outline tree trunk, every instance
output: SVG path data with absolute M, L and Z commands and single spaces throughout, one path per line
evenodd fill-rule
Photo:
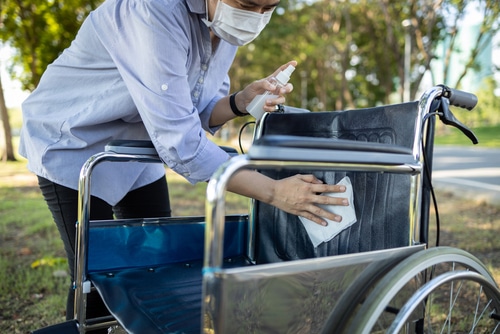
M 0 147 L 3 150 L 2 155 L 2 161 L 17 161 L 14 155 L 14 151 L 12 141 L 12 137 L 8 113 L 5 101 L 3 90 L 2 82 L 0 76 L 0 120 L 3 125 L 2 129 L 4 140 L 1 141 L 4 147 Z

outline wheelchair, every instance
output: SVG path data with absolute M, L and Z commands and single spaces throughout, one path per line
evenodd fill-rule
M 360 109 L 330 112 L 313 112 L 284 106 L 284 112 L 267 114 L 256 123 L 253 143 L 246 154 L 236 154 L 215 173 L 207 185 L 205 216 L 93 221 L 89 221 L 91 176 L 93 168 L 104 161 L 161 163 L 151 142 L 115 141 L 108 145 L 106 151 L 92 156 L 82 168 L 80 179 L 80 200 L 77 233 L 75 283 L 75 320 L 39 330 L 33 333 L 85 333 L 119 324 L 128 333 L 443 333 L 495 333 L 500 326 L 500 291 L 495 280 L 483 263 L 470 253 L 456 248 L 429 245 L 430 210 L 434 195 L 431 182 L 434 133 L 437 119 L 459 129 L 476 144 L 476 136 L 452 114 L 450 105 L 472 110 L 478 101 L 474 95 L 441 85 L 428 89 L 418 101 Z M 232 176 L 242 169 L 253 169 L 276 179 L 300 173 L 311 173 L 326 183 L 336 183 L 347 177 L 351 179 L 356 221 L 328 240 L 313 245 L 308 231 L 298 217 L 253 200 L 248 213 L 227 216 L 225 208 L 226 187 Z M 112 316 L 95 319 L 86 319 L 86 296 L 93 288 L 99 292 Z

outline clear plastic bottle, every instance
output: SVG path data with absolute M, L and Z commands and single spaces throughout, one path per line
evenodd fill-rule
M 266 91 L 264 94 L 258 95 L 253 99 L 246 109 L 248 112 L 258 120 L 260 119 L 265 112 L 263 108 L 265 104 L 266 100 L 276 98 L 279 96 L 273 94 L 269 91 Z M 289 80 L 291 75 L 295 69 L 294 65 L 289 65 L 286 69 L 280 72 L 274 77 L 270 78 L 269 81 L 277 87 L 277 89 L 285 86 Z

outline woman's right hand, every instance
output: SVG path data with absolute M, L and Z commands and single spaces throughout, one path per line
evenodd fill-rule
M 342 185 L 333 185 L 325 184 L 313 175 L 304 175 L 298 174 L 284 179 L 275 181 L 275 191 L 273 199 L 270 204 L 289 213 L 306 218 L 326 227 L 327 223 L 324 218 L 334 221 L 340 222 L 343 218 L 320 207 L 319 204 L 324 205 L 338 205 L 345 206 L 349 205 L 348 199 L 341 195 L 347 189 Z M 333 197 L 321 195 L 323 193 L 339 193 L 339 197 Z
M 268 112 L 272 112 L 276 110 L 276 105 L 283 104 L 286 102 L 285 95 L 293 91 L 293 84 L 288 83 L 277 91 L 277 87 L 272 84 L 269 79 L 276 76 L 281 71 L 285 69 L 290 65 L 297 67 L 297 61 L 289 61 L 289 62 L 279 67 L 273 74 L 266 78 L 255 81 L 248 85 L 236 95 L 236 103 L 240 110 L 246 110 L 247 107 L 258 94 L 263 94 L 267 91 L 271 91 L 279 97 L 270 100 L 264 105 L 263 109 Z
M 323 209 L 318 205 L 338 205 L 345 206 L 349 205 L 348 199 L 341 195 L 347 189 L 342 185 L 333 185 L 325 184 L 313 175 L 305 175 L 299 174 L 280 180 L 275 180 L 268 177 L 255 171 L 243 170 L 233 176 L 228 185 L 228 190 L 269 204 L 289 213 L 306 218 L 318 224 L 325 226 L 327 225 L 325 218 L 334 221 L 340 222 L 342 217 Z M 323 193 L 339 193 L 339 197 L 333 197 L 321 195 Z

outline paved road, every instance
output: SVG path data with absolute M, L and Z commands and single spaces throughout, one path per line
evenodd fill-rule
M 433 184 L 436 189 L 443 189 L 450 190 L 468 197 L 491 202 L 495 204 L 500 204 L 500 149 L 490 149 L 472 145 L 465 147 L 447 147 L 439 146 L 435 148 L 434 157 L 434 161 Z

